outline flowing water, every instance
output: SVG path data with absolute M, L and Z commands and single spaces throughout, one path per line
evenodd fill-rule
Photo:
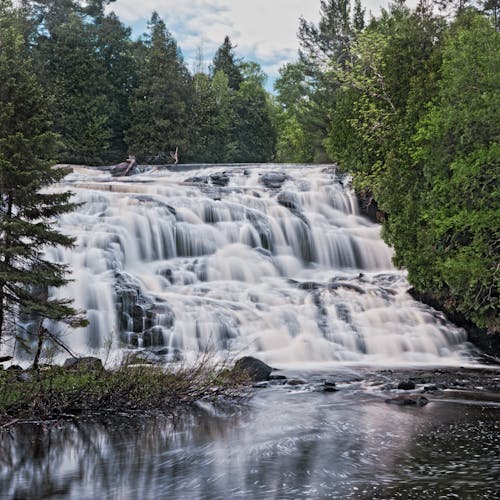
M 404 273 L 391 266 L 392 252 L 380 238 L 380 227 L 358 214 L 358 203 L 345 176 L 337 175 L 334 167 L 322 166 L 253 165 L 244 167 L 214 166 L 189 170 L 159 169 L 124 178 L 113 178 L 109 172 L 77 168 L 62 188 L 70 186 L 82 207 L 62 219 L 62 228 L 77 238 L 76 250 L 51 250 L 50 258 L 70 264 L 74 281 L 56 294 L 75 298 L 76 306 L 88 311 L 89 328 L 69 334 L 64 340 L 77 352 L 124 347 L 152 348 L 170 358 L 185 357 L 208 348 L 219 352 L 252 353 L 271 363 L 361 362 L 365 363 L 460 362 L 460 352 L 464 350 L 465 332 L 446 322 L 440 314 L 410 298 Z
M 62 228 L 77 238 L 75 250 L 50 250 L 50 259 L 71 265 L 73 282 L 56 294 L 75 297 L 77 306 L 88 311 L 89 327 L 64 335 L 64 341 L 78 354 L 117 355 L 135 349 L 152 351 L 158 362 L 192 358 L 205 349 L 232 355 L 252 354 L 280 369 L 296 382 L 259 389 L 247 406 L 220 411 L 206 405 L 176 419 L 121 418 L 46 426 L 18 425 L 0 433 L 0 499 L 257 499 L 351 498 L 356 499 L 498 499 L 500 380 L 499 371 L 491 370 L 464 381 L 467 373 L 441 367 L 474 363 L 463 330 L 446 321 L 440 313 L 410 298 L 405 273 L 391 266 L 392 251 L 380 239 L 380 227 L 358 214 L 358 203 L 345 176 L 339 176 L 332 166 L 250 165 L 159 169 L 124 178 L 113 178 L 108 171 L 77 168 L 60 189 L 72 188 L 81 208 L 61 219 Z M 430 392 L 430 403 L 422 408 L 385 404 L 387 394 L 398 394 L 397 383 L 410 365 L 426 373 L 415 372 L 418 393 L 436 376 L 447 376 L 451 391 Z M 319 390 L 324 379 L 335 380 L 338 392 Z M 381 370 L 382 366 L 404 365 L 402 373 Z

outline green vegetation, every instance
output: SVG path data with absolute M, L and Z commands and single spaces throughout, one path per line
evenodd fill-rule
M 302 20 L 299 36 L 301 44 L 299 62 L 284 67 L 276 84 L 277 101 L 281 106 L 278 141 L 278 156 L 282 161 L 319 158 L 323 147 L 331 159 L 353 174 L 356 189 L 372 193 L 385 215 L 383 234 L 387 242 L 395 248 L 395 263 L 408 269 L 410 281 L 420 294 L 427 296 L 450 312 L 461 314 L 479 326 L 499 331 L 499 273 L 498 253 L 500 210 L 499 168 L 500 36 L 498 29 L 497 3 L 458 2 L 454 19 L 449 21 L 435 12 L 432 4 L 422 1 L 413 11 L 399 0 L 365 26 L 361 7 L 356 3 L 351 21 L 349 0 L 329 0 L 321 3 L 321 20 L 317 26 Z M 448 7 L 455 7 L 454 2 L 442 2 Z
M 48 111 L 46 106 L 47 96 L 32 70 L 33 60 L 23 37 L 23 18 L 15 12 L 9 11 L 3 3 L 0 9 L 0 71 L 3 76 L 0 94 L 0 327 L 0 341 L 5 331 L 13 332 L 16 328 L 16 319 L 20 313 L 27 311 L 41 320 L 38 332 L 40 344 L 47 331 L 43 325 L 44 319 L 66 322 L 73 326 L 85 324 L 85 318 L 70 306 L 72 300 L 49 298 L 48 287 L 60 287 L 66 283 L 66 266 L 50 261 L 42 251 L 51 246 L 71 247 L 73 239 L 61 234 L 54 226 L 54 218 L 74 209 L 75 205 L 69 202 L 71 193 L 48 193 L 41 190 L 59 180 L 68 173 L 65 169 L 52 169 L 50 159 L 55 153 L 58 138 L 51 130 Z
M 188 70 L 176 41 L 157 12 L 152 14 L 146 34 L 137 40 L 131 40 L 131 29 L 123 25 L 113 13 L 105 15 L 105 8 L 111 0 L 24 0 L 17 2 L 6 0 L 1 2 L 3 24 L 16 17 L 25 51 L 29 55 L 31 75 L 43 84 L 43 91 L 46 97 L 45 110 L 51 117 L 50 131 L 60 136 L 59 150 L 53 158 L 60 162 L 98 165 L 122 162 L 127 155 L 135 155 L 140 162 L 165 163 L 171 160 L 170 152 L 178 148 L 181 162 L 201 162 L 272 161 L 275 149 L 276 135 L 271 121 L 273 112 L 269 97 L 263 86 L 266 79 L 255 78 L 255 74 L 262 74 L 259 65 L 237 59 L 231 40 L 227 36 L 214 56 L 209 75 L 202 72 L 202 66 L 193 76 Z
M 177 369 L 127 362 L 115 370 L 105 370 L 99 360 L 92 358 L 82 358 L 86 362 L 78 363 L 73 367 L 48 366 L 37 370 L 16 370 L 0 371 L 0 427 L 21 420 L 50 420 L 80 416 L 135 413 L 146 414 L 173 412 L 201 400 L 214 401 L 241 401 L 249 395 L 248 380 L 245 372 L 229 370 L 225 363 L 215 363 L 206 352 L 197 361 L 193 367 L 184 366 Z

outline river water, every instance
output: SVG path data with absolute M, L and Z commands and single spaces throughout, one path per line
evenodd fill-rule
M 440 313 L 410 298 L 405 273 L 391 266 L 392 251 L 381 241 L 379 227 L 361 216 L 347 176 L 338 175 L 334 166 L 250 165 L 246 166 L 173 167 L 146 171 L 128 178 L 113 178 L 110 172 L 77 167 L 60 189 L 72 188 L 81 207 L 61 220 L 62 230 L 78 238 L 75 250 L 50 249 L 49 258 L 71 265 L 73 282 L 53 294 L 75 297 L 76 305 L 88 311 L 90 327 L 60 336 L 75 353 L 100 355 L 115 362 L 125 353 L 144 350 L 158 362 L 194 359 L 200 351 L 210 350 L 221 357 L 251 354 L 277 367 L 298 384 L 272 385 L 259 389 L 247 405 L 220 409 L 203 405 L 174 419 L 114 418 L 44 426 L 22 424 L 0 433 L 0 498 L 218 499 L 373 498 L 498 498 L 499 456 L 499 371 L 487 370 L 474 377 L 453 371 L 458 366 L 478 367 L 463 330 L 448 322 Z M 438 374 L 450 372 L 445 384 L 426 394 L 431 402 L 424 407 L 388 405 L 384 399 L 398 394 L 397 381 L 411 376 L 417 380 L 417 394 Z M 338 392 L 327 393 L 320 390 L 323 379 L 336 381 Z
M 19 426 L 0 435 L 0 498 L 109 499 L 296 499 L 315 498 L 356 499 L 497 499 L 500 470 L 500 403 L 489 395 L 479 393 L 474 401 L 465 392 L 449 395 L 449 390 L 439 395 L 428 395 L 430 402 L 424 407 L 400 407 L 383 402 L 388 393 L 379 386 L 380 379 L 366 369 L 353 370 L 339 369 L 327 372 L 337 381 L 338 392 L 324 393 L 313 390 L 314 380 L 326 376 L 325 372 L 302 372 L 308 383 L 302 386 L 277 386 L 259 390 L 245 407 L 218 410 L 205 405 L 175 419 L 115 418 L 106 420 L 46 426 Z M 493 371 L 483 378 L 497 377 L 497 387 L 500 373 Z

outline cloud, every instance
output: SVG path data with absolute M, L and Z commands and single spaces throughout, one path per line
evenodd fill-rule
M 158 12 L 176 39 L 189 66 L 192 66 L 201 46 L 203 51 L 206 65 L 211 60 L 217 48 L 227 34 L 236 46 L 236 56 L 259 62 L 272 81 L 276 76 L 278 68 L 285 62 L 295 59 L 298 48 L 297 34 L 300 16 L 315 22 L 319 21 L 320 0 L 181 0 L 118 0 L 108 7 L 115 12 L 125 24 L 132 25 L 137 36 L 144 30 L 147 20 L 154 10 Z M 367 11 L 377 12 L 382 2 L 375 0 L 364 1 Z

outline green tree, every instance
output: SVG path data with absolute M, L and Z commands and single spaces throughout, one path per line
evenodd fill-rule
M 169 152 L 178 147 L 181 155 L 189 151 L 190 133 L 188 129 L 190 104 L 192 96 L 192 88 L 191 79 L 175 40 L 157 13 L 154 13 L 149 24 L 149 36 L 136 46 L 136 58 L 140 60 L 137 85 L 131 97 L 131 125 L 126 135 L 129 152 L 144 160 L 157 163 L 163 163 L 169 160 Z
M 61 136 L 63 143 L 60 160 L 65 162 L 86 163 L 101 163 L 109 146 L 113 133 L 110 121 L 112 110 L 107 69 L 97 50 L 97 28 L 78 2 L 68 0 L 58 1 L 51 0 L 46 2 L 32 2 L 32 10 L 36 36 L 36 65 L 41 79 L 54 95 L 51 105 L 53 120 L 53 130 Z
M 421 120 L 415 137 L 414 166 L 422 172 L 426 187 L 421 193 L 418 228 L 421 241 L 416 249 L 405 248 L 411 278 L 418 288 L 437 297 L 451 309 L 461 312 L 481 326 L 498 331 L 500 327 L 498 321 L 500 277 L 500 267 L 498 263 L 498 243 L 500 235 L 499 184 L 500 158 L 498 109 L 494 104 L 500 102 L 500 35 L 490 21 L 477 14 L 466 14 L 456 22 L 457 28 L 452 30 L 443 50 L 442 78 L 437 98 Z M 413 265 L 416 252 L 432 253 L 432 260 L 427 268 Z
M 233 46 L 228 36 L 226 36 L 223 43 L 217 50 L 212 63 L 211 70 L 212 77 L 218 72 L 221 71 L 227 75 L 229 82 L 229 87 L 234 90 L 238 90 L 243 80 L 243 78 L 240 67 L 240 61 L 235 57 L 234 50 L 235 46 Z
M 8 331 L 14 331 L 18 315 L 23 311 L 28 311 L 41 319 L 39 331 L 43 333 L 42 325 L 43 319 L 62 321 L 74 326 L 84 324 L 83 315 L 71 307 L 71 300 L 57 300 L 50 298 L 49 287 L 60 287 L 67 282 L 65 275 L 67 270 L 64 265 L 48 261 L 44 256 L 44 249 L 50 246 L 59 245 L 70 248 L 74 240 L 54 228 L 54 218 L 73 209 L 75 205 L 69 202 L 72 193 L 66 192 L 51 193 L 42 190 L 66 175 L 68 170 L 51 168 L 50 158 L 56 153 L 57 137 L 52 133 L 47 103 L 51 99 L 44 91 L 33 72 L 33 65 L 28 45 L 19 26 L 19 13 L 4 1 L 0 9 L 0 70 L 3 76 L 0 92 L 0 339 Z

